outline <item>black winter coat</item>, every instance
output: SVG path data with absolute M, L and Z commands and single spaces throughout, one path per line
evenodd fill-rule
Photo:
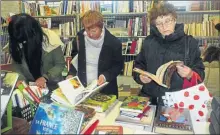
M 102 74 L 106 77 L 106 81 L 110 83 L 102 89 L 101 92 L 105 94 L 113 94 L 117 96 L 118 97 L 117 77 L 123 68 L 124 62 L 124 60 L 122 54 L 122 46 L 121 42 L 106 29 L 105 28 L 105 33 L 104 42 L 99 56 L 98 65 L 98 76 Z M 78 70 L 76 73 L 76 69 L 72 66 L 70 70 L 70 74 L 75 75 L 77 74 L 80 80 L 84 86 L 87 86 L 86 67 L 86 54 L 85 47 L 84 34 L 83 36 L 84 29 L 77 34 L 78 39 L 73 41 L 72 57 L 74 57 L 78 52 Z M 77 49 L 77 42 L 78 40 L 79 49 Z
M 184 28 L 183 24 L 176 24 L 174 33 L 164 38 L 162 36 L 154 25 L 151 28 L 151 34 L 144 40 L 144 44 L 141 51 L 138 55 L 135 61 L 135 67 L 142 69 L 151 73 L 156 74 L 158 67 L 172 60 L 178 60 L 182 61 L 186 60 L 184 64 L 191 68 L 191 69 L 199 74 L 202 79 L 204 79 L 204 66 L 201 58 L 200 57 L 200 52 L 197 40 L 195 39 L 191 36 L 186 35 L 184 32 Z M 140 81 L 139 74 L 135 73 L 133 74 L 134 80 L 138 83 L 143 85 L 141 92 L 146 95 L 153 97 L 159 97 L 164 96 L 165 92 L 172 91 L 176 91 L 182 89 L 183 83 L 183 78 L 179 76 L 177 72 L 174 72 L 174 73 L 171 78 L 171 88 L 169 89 L 160 86 L 153 81 L 152 81 L 148 84 L 144 84 Z M 186 52 L 186 50 L 187 52 L 187 45 L 188 47 L 188 56 Z M 186 53 L 186 57 L 185 58 L 185 53 Z

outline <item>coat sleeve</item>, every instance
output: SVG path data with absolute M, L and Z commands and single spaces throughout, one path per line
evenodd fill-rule
M 26 78 L 24 74 L 23 73 L 21 67 L 22 69 L 22 65 L 21 64 L 17 64 L 15 61 L 14 62 L 12 58 L 12 71 L 13 71 L 19 74 L 19 76 L 18 80 L 21 81 L 26 81 Z
M 204 80 L 205 75 L 204 70 L 205 70 L 201 56 L 201 53 L 198 45 L 198 41 L 195 40 L 197 39 L 192 38 L 191 42 L 190 43 L 190 54 L 191 52 L 190 57 L 191 55 L 190 61 L 190 65 L 189 65 L 192 70 L 197 73 L 198 73 L 202 80 Z
M 74 38 L 72 42 L 72 48 L 71 57 L 74 58 L 78 53 L 77 40 L 77 38 Z M 72 65 L 74 64 L 70 64 L 70 70 L 68 74 L 71 75 L 75 76 L 77 72 L 76 68 Z
M 147 65 L 145 58 L 145 53 L 144 46 L 143 44 L 141 51 L 140 52 L 137 56 L 134 63 L 134 67 L 137 68 L 144 70 L 146 69 Z M 143 85 L 144 84 L 140 79 L 139 74 L 135 72 L 133 72 L 133 79 L 139 84 Z M 145 41 L 146 43 L 146 40 Z
M 52 52 L 52 57 L 54 65 L 54 67 L 50 69 L 44 74 L 43 73 L 43 77 L 44 77 L 49 80 L 53 80 L 62 75 L 62 71 L 64 70 L 65 64 L 64 56 L 62 51 L 61 47 L 57 47 L 57 48 L 50 52 L 51 54 Z
M 122 55 L 122 45 L 119 41 L 117 44 L 117 48 L 115 48 L 113 53 L 112 60 L 112 67 L 102 74 L 104 75 L 107 82 L 110 82 L 118 76 L 123 68 L 124 63 L 124 59 Z

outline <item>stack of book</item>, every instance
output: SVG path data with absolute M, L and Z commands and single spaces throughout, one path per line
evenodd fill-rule
M 126 98 L 124 102 L 122 104 L 120 108 L 120 114 L 116 119 L 115 123 L 123 126 L 128 127 L 134 128 L 137 130 L 141 130 L 152 131 L 154 118 L 155 114 L 156 107 L 154 106 L 149 105 L 149 98 L 145 97 L 133 96 L 129 96 L 131 97 Z
M 209 128 L 210 134 L 220 134 L 220 97 L 214 97 L 211 104 L 212 110 L 210 118 L 211 122 Z

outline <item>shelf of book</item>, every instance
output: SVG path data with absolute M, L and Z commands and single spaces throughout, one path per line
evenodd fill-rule
M 127 13 L 103 13 L 103 16 L 130 16 L 128 17 L 133 16 L 142 16 L 147 15 L 147 12 L 129 12 Z
M 72 14 L 70 15 L 58 15 L 44 16 L 32 16 L 35 18 L 63 18 L 61 19 L 65 18 L 68 18 L 75 17 L 79 14 Z
M 201 11 L 177 11 L 177 14 L 219 14 L 220 12 L 219 10 L 205 10 Z

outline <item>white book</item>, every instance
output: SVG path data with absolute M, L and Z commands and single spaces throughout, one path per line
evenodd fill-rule
M 13 72 L 1 71 L 1 119 L 3 115 L 7 107 L 7 106 L 12 94 L 16 83 L 19 75 L 18 74 Z
M 108 84 L 108 82 L 103 83 L 103 84 L 98 86 L 97 84 L 97 80 L 94 80 L 91 84 L 86 87 L 83 86 L 81 82 L 77 76 L 75 76 L 71 78 L 60 82 L 58 84 L 62 92 L 70 103 L 71 103 L 72 106 L 75 106 L 79 104 L 92 94 L 92 93 L 99 92 L 102 88 Z

